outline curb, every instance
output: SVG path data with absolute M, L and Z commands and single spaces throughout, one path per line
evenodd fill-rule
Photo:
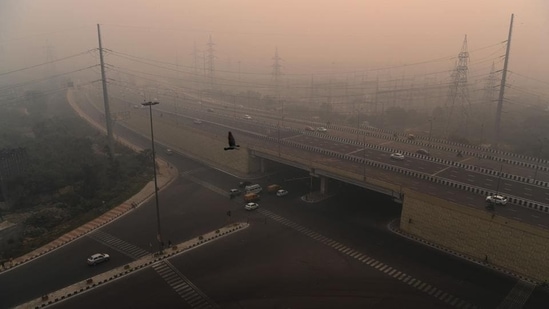
M 8 260 L 9 266 L 0 267 L 0 274 L 11 270 L 35 259 L 41 257 L 82 237 L 118 219 L 133 209 L 139 207 L 144 202 L 154 196 L 154 191 L 147 194 L 136 202 L 135 201 L 129 202 L 133 197 L 127 201 L 103 214 L 97 218 L 73 230 L 66 233 L 55 240 L 22 256 L 18 257 L 10 262 Z M 169 172 L 170 176 L 165 183 L 159 186 L 159 191 L 160 191 L 172 183 L 178 177 L 177 169 L 173 168 L 169 169 L 177 172 L 173 174 Z M 91 225 L 92 226 L 76 235 L 66 237 L 66 240 L 61 240 L 66 236 L 87 225 Z M 134 197 L 144 193 L 146 189 L 143 190 L 134 195 Z M 168 165 L 168 163 L 162 160 L 158 160 L 161 161 Z
M 38 298 L 17 306 L 14 308 L 44 308 L 82 293 L 128 275 L 169 258 L 208 243 L 219 238 L 233 233 L 249 227 L 248 223 L 239 222 L 241 223 L 234 223 L 216 230 L 194 238 L 178 245 L 174 245 L 161 254 L 157 252 L 150 256 L 137 260 L 125 265 L 109 271 L 81 281 L 63 289 L 46 294 Z

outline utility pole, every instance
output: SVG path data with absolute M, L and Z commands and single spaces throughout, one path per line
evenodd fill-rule
M 101 25 L 97 24 L 98 36 L 99 46 L 100 62 L 100 66 L 102 79 L 103 97 L 104 103 L 107 132 L 108 144 L 110 159 L 114 161 L 114 147 L 112 125 L 112 121 L 110 111 L 108 95 L 107 89 L 107 85 L 105 72 L 104 65 L 103 51 L 101 39 L 100 26 Z
M 504 93 L 506 81 L 506 77 L 508 68 L 508 63 L 510 50 L 512 31 L 514 15 L 513 13 L 511 16 L 510 26 L 509 30 L 505 57 L 501 83 L 498 100 L 497 108 L 496 112 L 495 129 L 495 140 L 494 142 L 496 149 L 499 147 L 500 134 L 500 130 L 501 116 L 503 104 Z
M 210 90 L 214 91 L 215 87 L 215 57 L 214 53 L 215 53 L 214 44 L 210 34 L 209 41 L 207 44 L 207 66 L 208 64 L 207 70 L 208 80 L 209 78 Z

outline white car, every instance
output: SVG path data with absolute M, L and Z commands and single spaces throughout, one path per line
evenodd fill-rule
M 172 155 L 173 154 L 173 150 L 168 148 L 166 150 L 166 154 L 168 155 Z
M 500 195 L 491 195 L 486 197 L 486 202 L 490 203 L 495 204 L 505 205 L 507 202 L 508 201 L 507 198 Z
M 229 190 L 230 195 L 232 195 L 236 196 L 241 194 L 241 191 L 238 189 L 230 189 L 230 192 Z
M 246 119 L 250 120 L 253 118 L 249 115 L 244 115 L 243 118 Z
M 316 130 L 319 132 L 327 132 L 327 129 L 324 127 L 318 127 Z
M 276 195 L 280 197 L 284 196 L 288 194 L 288 191 L 283 189 L 281 189 L 277 191 Z
M 253 210 L 258 208 L 259 206 L 259 204 L 258 203 L 250 202 L 245 205 L 245 209 L 248 210 Z
M 405 158 L 403 154 L 399 153 L 392 153 L 390 156 L 391 159 L 398 160 L 404 160 Z
M 89 257 L 87 260 L 88 265 L 92 266 L 109 260 L 110 258 L 110 256 L 108 254 L 104 253 L 96 253 Z
M 202 124 L 202 120 L 198 119 L 194 119 L 196 120 L 192 121 L 196 124 Z

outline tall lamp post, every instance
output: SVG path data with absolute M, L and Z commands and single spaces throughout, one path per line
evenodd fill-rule
M 158 105 L 159 103 L 157 100 L 142 103 L 143 106 L 149 106 L 150 121 L 151 135 L 152 151 L 153 165 L 154 181 L 155 203 L 156 207 L 157 225 L 157 240 L 159 245 L 160 253 L 162 253 L 163 249 L 163 243 L 161 235 L 160 215 L 159 206 L 158 192 L 157 179 L 156 167 L 155 150 L 152 114 L 152 105 Z

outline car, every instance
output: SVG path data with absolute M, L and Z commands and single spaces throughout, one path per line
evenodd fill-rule
M 258 208 L 259 206 L 259 204 L 254 202 L 250 202 L 245 205 L 245 209 L 248 210 L 253 210 Z
M 166 154 L 168 155 L 172 155 L 173 154 L 173 150 L 169 148 L 166 149 Z
M 319 132 L 327 132 L 327 129 L 324 127 L 318 127 L 316 130 Z
M 283 189 L 281 189 L 277 191 L 276 195 L 279 197 L 280 197 L 284 196 L 288 194 L 288 191 Z
M 419 149 L 415 152 L 418 154 L 424 155 L 426 156 L 430 156 L 430 154 L 428 150 L 424 149 Z
M 306 126 L 305 129 L 307 131 L 315 131 L 315 129 L 314 128 L 310 126 Z
M 249 115 L 244 115 L 243 118 L 246 119 L 250 120 L 253 118 Z
M 241 194 L 241 190 L 237 189 L 230 189 L 229 193 L 234 196 L 237 196 Z
M 413 134 L 408 134 L 407 137 L 408 140 L 415 140 L 415 135 Z
M 214 112 L 214 111 L 212 108 L 208 108 L 207 111 L 210 112 Z
M 98 253 L 91 255 L 87 260 L 87 264 L 91 266 L 107 261 L 111 258 L 110 257 L 108 254 L 104 253 Z
M 491 204 L 496 204 L 503 205 L 507 204 L 507 200 L 508 201 L 506 197 L 499 195 L 495 194 L 497 195 L 490 195 L 486 197 L 486 202 L 487 202 Z
M 405 158 L 403 154 L 399 153 L 392 153 L 390 156 L 391 159 L 396 160 L 404 160 Z
M 202 120 L 198 119 L 194 119 L 196 120 L 192 121 L 196 124 L 202 124 Z

